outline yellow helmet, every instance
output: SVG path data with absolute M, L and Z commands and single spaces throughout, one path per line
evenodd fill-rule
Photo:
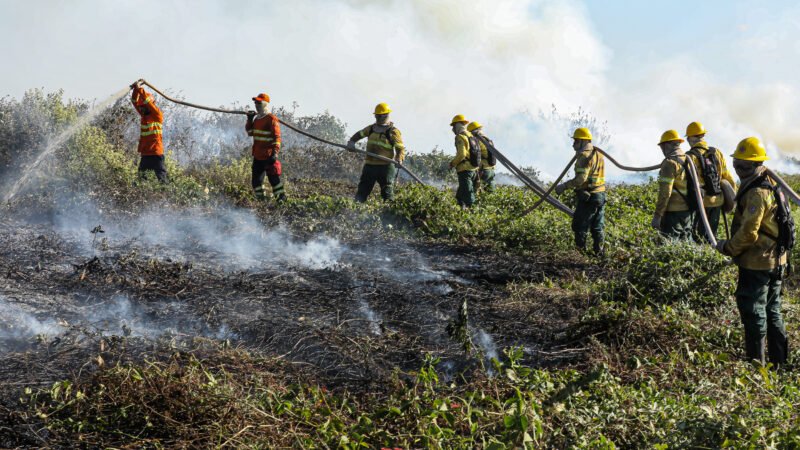
M 572 138 L 575 139 L 588 140 L 592 140 L 592 135 L 589 129 L 587 128 L 577 128 L 574 132 Z
M 461 114 L 457 114 L 459 115 L 454 116 L 451 122 L 451 126 L 457 123 L 466 123 L 470 122 L 465 118 L 465 116 Z
M 697 136 L 706 134 L 706 130 L 701 122 L 691 122 L 687 127 L 686 132 L 686 136 L 689 137 Z
M 765 161 L 769 159 L 766 154 L 766 149 L 757 137 L 749 137 L 744 139 L 738 144 L 734 154 L 730 155 L 735 159 L 749 161 L 754 161 L 758 162 Z
M 375 106 L 374 115 L 379 115 L 388 114 L 392 112 L 391 108 L 385 103 L 379 103 L 376 107 Z
M 482 128 L 482 124 L 476 121 L 470 122 L 467 128 L 468 131 L 471 132 L 477 129 Z
M 659 145 L 668 142 L 676 141 L 681 142 L 685 141 L 680 137 L 678 132 L 675 130 L 666 130 L 662 135 L 660 140 Z

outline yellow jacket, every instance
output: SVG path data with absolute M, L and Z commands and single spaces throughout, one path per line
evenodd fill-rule
M 590 193 L 606 192 L 604 173 L 604 156 L 591 146 L 579 153 L 575 165 L 575 177 L 565 183 L 567 189 L 571 188 L 575 190 L 585 190 Z
M 689 207 L 684 198 L 688 193 L 687 185 L 688 179 L 684 165 L 687 156 L 681 153 L 680 155 L 672 156 L 665 158 L 662 162 L 658 180 L 659 184 L 659 190 L 655 213 L 661 217 L 667 212 L 688 211 Z
M 731 230 L 733 236 L 724 244 L 723 253 L 733 257 L 734 262 L 740 267 L 752 270 L 769 270 L 786 263 L 788 255 L 784 254 L 778 259 L 776 244 L 779 228 L 776 218 L 777 205 L 772 191 L 763 187 L 753 187 L 738 199 Z M 766 168 L 760 167 L 755 175 L 743 181 L 740 191 L 744 193 L 744 188 L 751 183 L 759 181 Z M 774 181 L 767 177 L 770 183 L 774 185 Z
M 405 147 L 402 140 L 401 132 L 391 124 L 382 126 L 374 124 L 366 127 L 352 136 L 350 140 L 356 142 L 364 138 L 368 138 L 366 151 L 372 153 L 392 159 L 403 161 L 405 154 Z M 365 164 L 370 165 L 387 165 L 391 163 L 367 155 L 365 158 Z M 387 135 L 392 136 L 390 140 Z
M 732 175 L 729 171 L 726 164 L 725 158 L 721 151 L 716 150 L 719 163 L 717 169 L 720 174 L 720 180 L 727 180 L 735 190 L 736 184 Z M 715 196 L 704 195 L 703 202 L 705 208 L 721 207 L 724 203 L 724 197 L 721 193 Z M 704 188 L 705 182 L 699 158 L 690 153 L 692 159 L 698 174 L 698 182 L 701 188 Z M 704 140 L 692 147 L 692 150 L 697 151 L 700 155 L 704 155 L 709 150 L 709 146 Z
M 472 165 L 469 159 L 469 149 L 470 151 L 469 139 L 473 135 L 466 130 L 464 133 L 455 135 L 456 156 L 450 163 L 450 167 L 455 167 L 457 172 L 472 171 L 478 170 L 476 169 L 478 168 Z

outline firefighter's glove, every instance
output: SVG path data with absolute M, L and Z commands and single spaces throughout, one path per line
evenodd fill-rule
M 254 111 L 247 111 L 246 113 L 248 122 L 252 122 L 256 114 L 256 112 Z
M 355 141 L 348 141 L 347 145 L 347 149 L 352 151 L 356 149 L 356 145 Z
M 275 164 L 277 160 L 277 156 L 273 153 L 268 159 L 267 157 L 266 163 L 270 165 L 274 165 Z
M 556 194 L 560 195 L 561 194 L 566 190 L 566 183 L 561 183 L 555 187 L 555 190 Z
M 725 253 L 724 249 L 725 245 L 727 242 L 727 240 L 721 239 L 722 240 L 718 240 L 716 244 L 715 249 L 724 255 Z
M 662 216 L 658 215 L 654 215 L 652 220 L 651 223 L 651 227 L 657 230 L 661 230 L 661 224 Z

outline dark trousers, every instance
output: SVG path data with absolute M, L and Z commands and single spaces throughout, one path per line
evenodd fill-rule
M 494 181 L 495 177 L 495 170 L 486 168 L 485 169 L 481 169 L 479 173 L 482 187 L 483 190 L 490 193 L 495 191 L 495 185 Z
M 682 240 L 687 240 L 692 239 L 693 234 L 694 214 L 690 211 L 669 211 L 664 213 L 661 222 L 661 230 L 662 235 L 668 238 Z
M 745 336 L 745 347 L 748 359 L 764 360 L 764 339 L 766 341 L 770 363 L 777 365 L 785 363 L 788 357 L 788 342 L 781 310 L 781 299 L 782 279 L 784 274 L 785 266 L 780 266 L 771 270 L 754 270 L 739 268 L 739 274 L 736 292 L 737 305 L 744 328 Z
M 709 222 L 710 227 L 715 238 L 718 236 L 718 229 L 721 217 L 722 207 L 704 208 Z M 694 213 L 694 239 L 698 242 L 709 242 L 699 213 Z
M 363 167 L 355 198 L 356 202 L 366 202 L 375 184 L 378 183 L 380 187 L 382 200 L 392 200 L 394 197 L 394 185 L 397 169 L 394 164 L 380 165 L 365 164 Z
M 593 239 L 593 250 L 598 254 L 602 252 L 604 240 L 604 212 L 606 201 L 606 192 L 600 192 L 590 194 L 584 191 L 576 191 L 576 207 L 572 222 L 572 229 L 575 235 L 575 242 L 577 247 L 582 250 L 586 247 L 587 236 L 590 231 Z
M 261 200 L 268 199 L 264 187 L 264 182 L 265 176 L 268 180 L 272 190 L 272 194 L 278 202 L 285 200 L 285 196 L 284 185 L 281 180 L 281 167 L 280 163 L 277 159 L 267 160 L 261 160 L 253 159 L 252 168 L 252 184 L 256 197 Z
M 164 162 L 164 155 L 142 155 L 140 161 L 138 169 L 138 175 L 140 179 L 145 178 L 148 171 L 154 172 L 158 180 L 162 183 L 168 183 L 167 174 Z

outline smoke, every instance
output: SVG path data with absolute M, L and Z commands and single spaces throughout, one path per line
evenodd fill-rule
M 0 344 L 6 344 L 6 341 L 17 341 L 30 338 L 39 335 L 55 335 L 65 330 L 54 319 L 45 319 L 41 320 L 28 311 L 21 305 L 9 302 L 8 299 L 0 295 Z
M 56 231 L 81 247 L 85 255 L 95 255 L 103 246 L 124 251 L 136 248 L 142 253 L 159 258 L 170 258 L 178 260 L 204 262 L 210 261 L 228 270 L 248 270 L 266 267 L 279 268 L 294 266 L 311 269 L 324 269 L 336 267 L 345 248 L 336 239 L 325 236 L 318 236 L 306 241 L 295 238 L 284 227 L 268 228 L 249 210 L 221 207 L 211 211 L 196 209 L 177 211 L 168 208 L 148 210 L 130 220 L 106 214 L 91 203 L 86 203 L 80 211 L 74 208 L 69 211 L 55 214 L 52 219 Z M 92 234 L 88 232 L 100 224 L 104 233 Z

